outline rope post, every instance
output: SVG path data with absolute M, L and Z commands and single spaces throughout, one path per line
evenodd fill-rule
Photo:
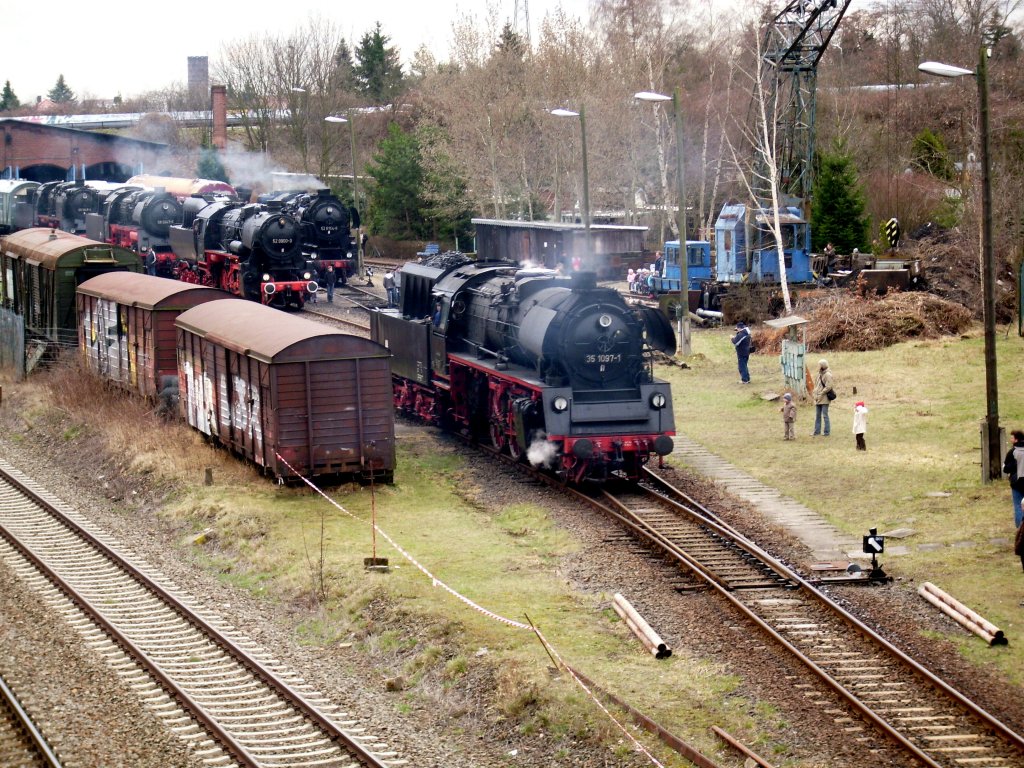
M 368 459 L 369 466 L 371 501 L 371 536 L 372 556 L 369 558 L 364 558 L 364 569 L 372 571 L 389 572 L 389 563 L 387 558 L 377 558 L 376 537 L 377 530 L 375 500 L 375 483 L 374 458 Z M 374 449 L 377 442 L 371 441 L 368 446 L 369 449 Z M 366 467 L 367 461 L 365 457 L 362 460 L 363 466 Z

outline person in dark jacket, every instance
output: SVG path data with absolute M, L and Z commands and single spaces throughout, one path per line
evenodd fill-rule
M 1022 511 L 1022 500 L 1024 500 L 1024 431 L 1015 430 L 1010 433 L 1013 439 L 1013 445 L 1004 458 L 1003 472 L 1009 477 L 1014 514 L 1014 525 L 1016 529 L 1020 529 L 1024 518 Z
M 740 378 L 740 383 L 746 384 L 750 384 L 750 377 L 748 367 L 748 361 L 750 353 L 751 338 L 749 330 L 743 322 L 739 322 L 736 326 L 737 333 L 733 336 L 731 340 L 736 350 L 737 359 Z
M 328 265 L 325 272 L 324 278 L 326 286 L 327 298 L 328 303 L 333 303 L 334 290 L 336 285 L 337 275 L 333 265 Z

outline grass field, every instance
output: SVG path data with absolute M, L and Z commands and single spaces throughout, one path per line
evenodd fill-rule
M 1024 573 L 1019 559 L 1012 554 L 1013 517 L 1007 480 L 982 484 L 979 424 L 986 413 L 983 340 L 980 328 L 963 337 L 907 342 L 880 351 L 848 353 L 809 352 L 807 359 L 816 370 L 818 359 L 826 358 L 835 376 L 838 397 L 830 407 L 832 436 L 812 438 L 814 407 L 810 400 L 798 402 L 796 441 L 784 442 L 779 403 L 764 396 L 784 391 L 777 354 L 751 357 L 752 385 L 740 385 L 728 329 L 695 332 L 690 369 L 660 368 L 660 375 L 672 381 L 678 430 L 757 478 L 823 515 L 838 528 L 858 538 L 873 526 L 883 531 L 910 527 L 916 534 L 887 544 L 907 546 L 908 554 L 883 558 L 889 575 L 932 581 L 1006 631 L 1010 647 L 989 648 L 981 640 L 961 643 L 964 653 L 980 664 L 993 665 L 1018 684 L 1024 681 Z M 1024 371 L 1024 339 L 999 329 L 997 347 L 1000 423 L 1007 431 L 1024 428 L 1024 403 L 1020 377 Z M 869 409 L 866 452 L 856 452 L 852 428 L 853 405 L 862 399 Z

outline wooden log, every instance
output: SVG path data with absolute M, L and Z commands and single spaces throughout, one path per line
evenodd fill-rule
M 925 582 L 918 588 L 918 594 L 962 626 L 986 640 L 990 645 L 1004 645 L 1008 643 L 1003 631 L 940 589 L 930 582 Z
M 613 607 L 634 633 L 655 657 L 659 659 L 671 656 L 671 650 L 628 601 L 619 593 L 615 593 L 612 600 Z
M 712 726 L 713 732 L 748 759 L 745 763 L 747 765 L 759 766 L 761 768 L 774 768 L 771 764 L 751 750 L 737 739 L 724 730 L 717 726 Z

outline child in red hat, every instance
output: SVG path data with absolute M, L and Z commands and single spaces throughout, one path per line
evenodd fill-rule
M 856 438 L 856 446 L 857 450 L 866 451 L 865 435 L 866 431 L 868 410 L 863 401 L 858 401 L 855 405 L 854 409 L 853 426 L 853 432 Z

